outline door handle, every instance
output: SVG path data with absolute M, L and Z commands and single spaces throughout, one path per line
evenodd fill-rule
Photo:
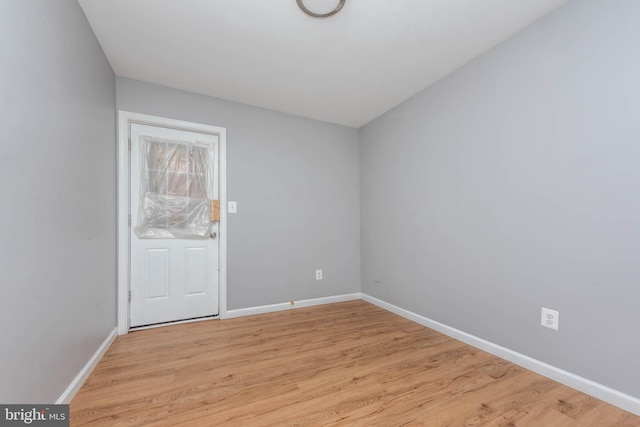
M 217 233 L 215 231 L 211 231 L 210 237 L 213 239 L 215 239 L 217 237 Z

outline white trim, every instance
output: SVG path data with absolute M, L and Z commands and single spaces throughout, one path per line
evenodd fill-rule
M 226 141 L 226 128 L 220 128 L 219 136 L 220 140 L 219 145 L 219 196 L 220 200 L 219 247 L 219 317 L 223 319 L 227 311 L 227 225 L 228 221 L 227 210 L 227 194 Z
M 362 293 L 362 299 L 398 315 L 480 349 L 568 386 L 640 416 L 640 399 L 626 394 L 583 377 L 574 374 L 491 342 L 404 309 Z
M 117 228 L 118 232 L 117 239 L 117 324 L 118 334 L 122 335 L 127 333 L 129 326 L 129 312 L 128 301 L 129 279 L 129 212 L 129 202 L 130 198 L 129 191 L 129 156 L 128 152 L 129 118 L 125 112 L 120 111 L 118 117 L 118 128 L 119 132 L 117 149 L 118 155 L 117 212 Z
M 130 317 L 128 295 L 130 289 L 129 276 L 130 246 L 129 237 L 130 191 L 129 138 L 129 127 L 132 122 L 150 125 L 218 135 L 219 139 L 219 194 L 221 209 L 221 220 L 219 226 L 219 313 L 221 318 L 226 315 L 227 303 L 227 270 L 227 216 L 225 208 L 227 204 L 226 153 L 226 129 L 221 127 L 195 123 L 124 111 L 118 111 L 118 165 L 117 169 L 118 179 L 117 193 L 118 211 L 117 225 L 118 229 L 117 258 L 117 330 L 120 335 L 128 333 L 130 322 Z
M 114 328 L 89 360 L 76 376 L 67 388 L 57 400 L 56 404 L 69 404 L 73 398 L 82 386 L 95 367 L 102 358 L 113 342 L 116 338 L 118 334 L 117 328 Z
M 228 310 L 224 319 L 228 319 L 266 313 L 313 306 L 340 302 L 361 299 L 361 293 L 354 293 L 352 294 L 348 294 L 311 299 L 268 305 L 240 309 Z

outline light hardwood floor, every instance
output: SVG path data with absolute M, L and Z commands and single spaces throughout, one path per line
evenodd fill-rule
M 221 321 L 215 320 L 145 330 L 118 337 L 71 403 L 71 425 L 128 426 L 334 426 L 564 426 L 640 426 L 640 418 L 515 365 L 362 301 L 351 301 Z

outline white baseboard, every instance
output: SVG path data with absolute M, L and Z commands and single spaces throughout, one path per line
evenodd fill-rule
M 634 397 L 543 362 L 446 325 L 362 293 L 362 299 L 398 315 L 475 347 L 542 375 L 601 400 L 640 416 L 640 399 Z
M 222 318 L 227 319 L 239 317 L 266 313 L 286 310 L 304 307 L 354 300 L 361 299 L 361 293 L 352 293 L 354 294 L 349 294 L 311 299 L 268 305 L 232 310 L 227 311 Z
M 115 328 L 107 337 L 89 360 L 62 394 L 55 403 L 57 404 L 68 404 L 79 390 L 95 367 L 106 352 L 117 336 L 117 328 Z

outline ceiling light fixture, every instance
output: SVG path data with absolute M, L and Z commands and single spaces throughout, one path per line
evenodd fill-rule
M 329 17 L 335 14 L 341 10 L 344 5 L 346 0 L 340 0 L 336 8 L 329 12 L 320 14 L 313 12 L 306 8 L 304 4 L 303 5 L 303 0 L 296 0 L 298 5 L 302 11 L 311 16 L 317 18 L 324 18 Z

